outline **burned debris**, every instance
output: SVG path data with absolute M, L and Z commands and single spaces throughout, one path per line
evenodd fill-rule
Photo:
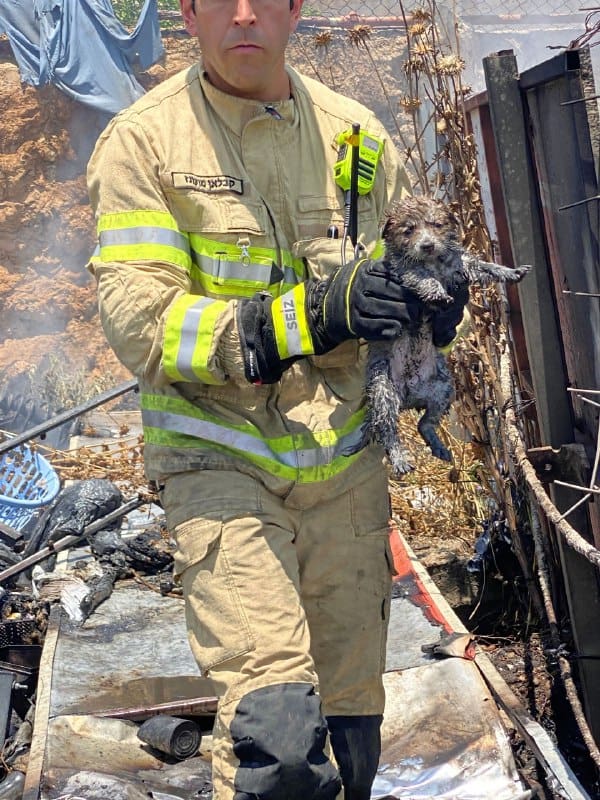
M 41 422 L 31 404 L 17 402 L 19 396 L 3 394 L 0 405 L 5 420 L 15 423 L 0 441 L 0 748 L 1 752 L 0 797 L 21 797 L 27 762 L 38 688 L 38 673 L 52 608 L 60 608 L 60 613 L 74 626 L 82 627 L 110 597 L 119 581 L 136 582 L 164 594 L 178 595 L 171 581 L 174 545 L 167 532 L 155 496 L 126 480 L 98 477 L 82 466 L 80 478 L 74 478 L 72 468 L 65 475 L 50 462 L 62 462 L 45 444 L 31 442 L 21 428 L 25 423 L 50 430 L 59 417 Z M 103 459 L 110 458 L 110 448 L 99 447 Z M 95 400 L 85 406 L 85 410 L 95 406 Z M 69 460 L 64 450 L 62 461 Z

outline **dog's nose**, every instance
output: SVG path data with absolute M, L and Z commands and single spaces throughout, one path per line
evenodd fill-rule
M 429 241 L 422 241 L 419 246 L 420 251 L 425 255 L 430 255 L 434 252 L 435 246 L 433 242 Z

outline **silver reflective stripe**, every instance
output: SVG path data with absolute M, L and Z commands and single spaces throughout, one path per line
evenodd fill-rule
M 235 280 L 258 283 L 269 286 L 272 282 L 271 278 L 275 267 L 276 271 L 283 274 L 283 283 L 294 285 L 300 283 L 301 279 L 291 265 L 284 266 L 282 271 L 274 262 L 270 264 L 262 264 L 254 262 L 245 263 L 237 260 L 227 260 L 223 252 L 223 258 L 213 258 L 207 255 L 203 255 L 192 249 L 191 254 L 193 263 L 197 265 L 203 273 L 223 281 Z
M 189 243 L 187 237 L 175 230 L 161 227 L 147 226 L 138 226 L 133 227 L 104 230 L 99 233 L 100 247 L 119 245 L 157 243 L 171 246 L 189 253 Z
M 254 263 L 245 264 L 240 261 L 225 260 L 223 252 L 223 258 L 218 257 L 213 259 L 209 256 L 199 254 L 195 251 L 192 251 L 192 259 L 200 268 L 202 272 L 211 276 L 216 279 L 227 280 L 235 280 L 250 281 L 268 285 L 272 268 L 271 264 L 267 265 Z
M 274 452 L 265 440 L 204 420 L 166 412 L 142 409 L 143 425 L 192 436 L 246 453 L 276 461 L 288 467 L 299 468 L 315 467 L 328 465 L 336 458 L 342 455 L 344 450 L 357 444 L 362 436 L 360 427 L 338 440 L 334 445 L 301 450 L 295 450 L 284 452 Z
M 177 355 L 176 363 L 176 367 L 182 376 L 193 382 L 198 380 L 198 376 L 194 372 L 191 367 L 196 346 L 198 332 L 202 313 L 206 307 L 212 305 L 215 301 L 209 298 L 202 297 L 197 302 L 186 309 L 181 329 L 180 342 Z

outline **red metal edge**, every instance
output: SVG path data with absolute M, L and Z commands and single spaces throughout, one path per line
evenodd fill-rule
M 407 591 L 406 596 L 415 605 L 419 607 L 430 622 L 441 626 L 447 634 L 453 632 L 453 628 L 446 619 L 436 604 L 430 592 L 419 574 L 415 569 L 413 563 L 414 557 L 409 554 L 395 522 L 391 520 L 389 526 L 389 538 L 394 568 L 396 573 L 393 579 L 394 583 L 405 582 Z

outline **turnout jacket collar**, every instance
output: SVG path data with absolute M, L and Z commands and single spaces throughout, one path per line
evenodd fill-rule
M 297 115 L 296 105 L 292 96 L 287 100 L 270 103 L 232 96 L 212 86 L 200 63 L 198 70 L 198 75 L 202 90 L 208 103 L 219 118 L 235 136 L 241 137 L 245 126 L 252 120 L 269 114 L 273 117 L 292 124 L 296 121 Z

